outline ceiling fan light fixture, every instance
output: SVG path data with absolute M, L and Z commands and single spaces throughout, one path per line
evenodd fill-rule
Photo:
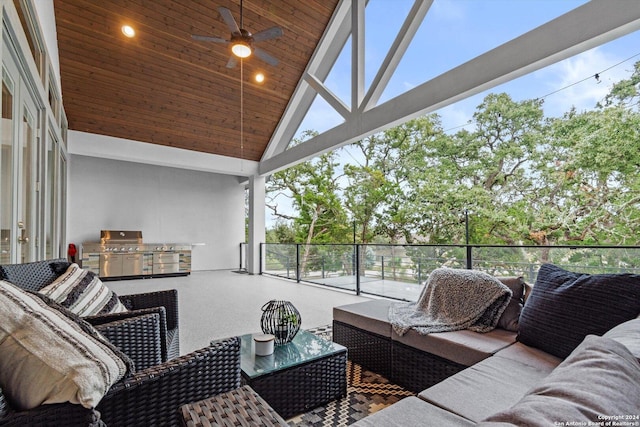
M 232 46 L 231 50 L 233 54 L 240 58 L 246 58 L 250 56 L 252 52 L 251 47 L 246 42 L 242 41 L 235 41 Z

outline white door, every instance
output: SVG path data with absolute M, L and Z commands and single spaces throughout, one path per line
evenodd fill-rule
M 36 260 L 37 223 L 36 216 L 38 155 L 37 138 L 38 130 L 38 110 L 35 102 L 19 72 L 13 57 L 5 43 L 3 47 L 2 66 L 2 120 L 0 124 L 1 137 L 0 166 L 0 198 L 2 206 L 0 210 L 0 232 L 2 236 L 1 263 L 15 262 L 22 263 Z

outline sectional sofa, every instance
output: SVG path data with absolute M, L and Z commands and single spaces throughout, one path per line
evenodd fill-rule
M 359 421 L 357 426 L 416 426 L 522 425 L 539 426 L 598 425 L 640 426 L 640 276 L 631 274 L 609 274 L 593 275 L 570 272 L 552 264 L 545 264 L 540 269 L 535 285 L 527 291 L 527 286 L 518 278 L 501 279 L 513 292 L 512 299 L 495 329 L 487 333 L 478 333 L 467 330 L 420 335 L 413 330 L 400 337 L 387 319 L 391 301 L 375 300 L 334 308 L 334 340 L 348 348 L 350 359 L 417 393 Z

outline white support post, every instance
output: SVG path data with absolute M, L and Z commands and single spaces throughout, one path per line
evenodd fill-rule
M 260 274 L 260 244 L 264 242 L 266 237 L 265 228 L 265 213 L 266 209 L 265 200 L 265 176 L 253 175 L 249 177 L 249 201 L 248 242 L 246 254 L 247 258 L 247 270 L 249 274 Z

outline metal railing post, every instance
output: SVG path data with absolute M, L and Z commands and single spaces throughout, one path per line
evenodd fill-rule
M 321 259 L 322 276 L 321 276 L 324 280 L 325 276 L 325 260 L 324 255 Z
M 361 294 L 360 281 L 360 276 L 359 272 L 360 266 L 360 245 L 356 245 L 355 248 L 355 261 L 356 283 L 356 295 L 360 295 Z
M 299 283 L 301 280 L 300 261 L 300 244 L 296 244 L 296 281 Z
M 263 273 L 263 246 L 265 251 L 266 251 L 266 247 L 264 243 L 261 243 L 259 246 L 259 274 L 262 275 Z M 265 261 L 265 266 L 266 264 L 266 259 Z
M 383 281 L 385 278 L 384 261 L 384 257 L 382 254 L 381 259 L 381 277 Z
M 473 263 L 472 258 L 473 260 L 472 253 L 472 246 L 467 244 L 466 247 L 466 268 L 468 269 L 472 269 L 473 265 Z

